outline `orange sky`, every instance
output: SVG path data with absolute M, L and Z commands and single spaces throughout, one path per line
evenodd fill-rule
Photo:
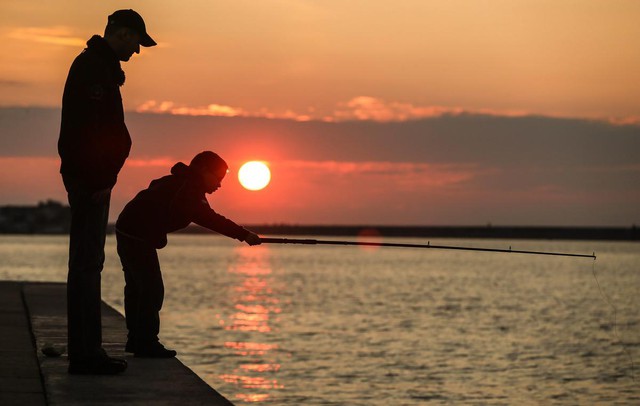
M 352 105 L 368 98 L 392 113 L 381 116 L 387 119 L 427 115 L 435 109 L 540 114 L 555 116 L 637 118 L 640 114 L 640 53 L 636 44 L 640 34 L 640 2 L 633 0 L 581 0 L 577 1 L 517 0 L 407 0 L 313 1 L 293 0 L 105 1 L 89 3 L 77 0 L 49 2 L 32 0 L 0 2 L 0 38 L 4 46 L 0 59 L 0 106 L 19 105 L 57 106 L 69 65 L 91 35 L 102 32 L 108 14 L 119 8 L 132 7 L 146 18 L 148 30 L 160 45 L 152 49 L 145 49 L 124 66 L 128 80 L 123 90 L 126 108 L 216 114 L 238 114 L 322 119 L 377 118 L 355 113 Z
M 232 176 L 214 198 L 221 212 L 243 223 L 487 224 L 526 225 L 627 225 L 640 222 L 640 159 L 628 155 L 638 144 L 640 120 L 639 0 L 401 0 L 286 0 L 84 1 L 0 1 L 0 110 L 14 106 L 59 108 L 68 68 L 91 34 L 102 34 L 108 13 L 128 7 L 141 12 L 158 47 L 144 49 L 123 66 L 128 80 L 122 90 L 134 146 L 113 195 L 112 222 L 128 199 L 155 177 L 165 175 L 172 164 L 205 149 L 217 150 L 236 168 L 245 160 L 269 160 L 274 180 L 263 192 L 246 192 Z M 65 201 L 55 148 L 60 112 L 44 112 L 6 115 L 17 122 L 0 122 L 0 204 L 31 204 L 50 197 Z M 455 117 L 442 127 L 426 123 L 425 135 L 445 131 L 432 143 L 415 148 L 411 143 L 396 145 L 397 129 L 413 134 L 411 120 Z M 559 151 L 554 137 L 546 137 L 544 153 L 525 155 L 536 146 L 537 137 L 548 130 L 562 139 Z M 342 135 L 321 151 L 309 148 L 335 129 Z M 481 141 L 473 136 L 490 138 L 498 128 L 500 142 L 514 140 L 510 148 Z M 373 147 L 366 137 L 370 131 L 388 137 Z M 237 117 L 232 121 L 203 122 L 198 116 Z M 274 124 L 243 119 L 253 117 L 290 119 Z M 580 119 L 571 122 L 537 120 L 541 117 Z M 615 139 L 615 148 L 607 149 L 607 138 Z M 352 120 L 372 127 L 355 128 Z M 468 116 L 487 117 L 470 123 Z M 185 119 L 168 122 L 166 116 Z M 318 126 L 295 127 L 302 122 Z M 342 127 L 321 127 L 332 122 Z M 384 127 L 390 122 L 404 127 Z

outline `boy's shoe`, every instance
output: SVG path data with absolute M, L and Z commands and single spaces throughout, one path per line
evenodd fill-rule
M 71 374 L 106 375 L 112 375 L 124 372 L 127 368 L 127 364 L 126 360 L 118 358 L 113 358 L 105 355 L 100 357 L 96 357 L 77 360 L 73 360 L 69 362 L 68 373 Z
M 171 358 L 176 356 L 177 352 L 174 350 L 167 349 L 159 342 L 154 342 L 149 344 L 143 345 L 137 345 L 133 352 L 135 357 L 142 358 Z

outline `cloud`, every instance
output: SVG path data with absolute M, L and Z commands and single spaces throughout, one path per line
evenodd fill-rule
M 57 45 L 78 47 L 79 46 L 84 46 L 86 40 L 72 35 L 72 31 L 69 27 L 61 26 L 54 26 L 52 27 L 22 27 L 15 29 L 8 34 L 10 38 L 15 39 Z
M 298 121 L 308 121 L 312 120 L 330 122 L 359 121 L 392 122 L 399 122 L 439 117 L 446 115 L 479 114 L 512 117 L 527 116 L 524 111 L 513 111 L 467 110 L 457 107 L 427 106 L 417 106 L 410 103 L 393 101 L 388 102 L 381 99 L 368 96 L 357 96 L 346 102 L 338 103 L 336 109 L 329 114 L 322 114 L 311 108 L 308 113 L 299 113 L 289 109 L 279 112 L 262 109 L 255 111 L 249 111 L 243 108 L 217 104 L 210 104 L 206 106 L 190 106 L 178 105 L 171 101 L 165 101 L 159 102 L 155 100 L 146 101 L 136 108 L 136 112 L 147 113 L 198 116 L 251 117 L 256 117 L 274 119 L 286 119 Z
M 388 122 L 400 122 L 412 120 L 416 120 L 446 116 L 459 116 L 464 114 L 497 116 L 506 117 L 526 117 L 534 114 L 521 110 L 466 109 L 461 107 L 433 106 L 422 106 L 407 102 L 393 101 L 387 101 L 379 98 L 368 96 L 357 96 L 346 102 L 339 103 L 337 108 L 333 113 L 331 121 L 350 121 L 354 120 L 365 121 Z
M 609 123 L 616 125 L 640 125 L 640 116 L 628 116 L 626 117 L 610 117 L 606 119 Z
M 338 108 L 333 114 L 334 121 L 359 120 L 369 120 L 381 122 L 398 121 L 431 117 L 438 117 L 444 114 L 460 114 L 464 111 L 458 108 L 450 109 L 437 106 L 428 106 L 424 107 L 416 106 L 410 103 L 394 102 L 387 102 L 378 98 L 366 96 L 359 96 L 343 103 L 339 103 Z
M 503 110 L 489 109 L 473 109 L 458 107 L 436 106 L 422 106 L 407 102 L 393 101 L 387 101 L 379 98 L 368 96 L 357 96 L 346 102 L 339 102 L 337 108 L 330 116 L 324 117 L 324 121 L 334 122 L 347 121 L 400 122 L 450 116 L 475 115 L 480 116 L 507 117 L 509 118 L 543 116 L 534 112 L 514 109 Z M 640 125 L 640 116 L 608 117 L 610 116 L 579 117 L 557 114 L 547 114 L 543 117 L 563 119 L 582 119 L 609 123 L 615 125 Z
M 8 79 L 1 79 L 0 77 L 0 87 L 23 87 L 28 85 L 28 82 L 16 80 Z
M 136 109 L 137 112 L 144 113 L 169 114 L 178 115 L 201 116 L 222 116 L 226 117 L 245 116 L 248 114 L 242 109 L 236 108 L 229 106 L 217 104 L 212 104 L 202 107 L 197 107 L 179 106 L 170 101 L 166 101 L 158 102 L 154 100 L 150 100 L 145 102 Z
M 289 109 L 284 111 L 272 111 L 263 108 L 257 111 L 249 111 L 240 107 L 235 107 L 219 104 L 210 104 L 206 106 L 193 106 L 178 105 L 171 101 L 164 101 L 160 102 L 153 100 L 146 101 L 136 108 L 137 113 L 146 113 L 198 116 L 245 117 L 292 120 L 301 122 L 308 121 L 341 122 L 354 121 L 367 121 L 384 123 L 413 121 L 447 116 L 452 117 L 467 115 L 514 118 L 523 117 L 543 117 L 537 114 L 523 110 L 470 109 L 459 107 L 435 106 L 423 106 L 401 101 L 387 101 L 379 98 L 368 96 L 357 96 L 345 102 L 339 102 L 334 110 L 328 114 L 324 114 L 311 107 L 307 113 L 299 113 Z M 560 115 L 544 115 L 549 118 L 580 119 L 604 122 L 615 125 L 640 125 L 640 116 L 614 117 L 572 117 Z
M 256 112 L 250 112 L 244 109 L 220 104 L 210 104 L 206 106 L 197 106 L 193 107 L 175 104 L 174 102 L 168 101 L 159 102 L 155 100 L 148 100 L 136 108 L 136 112 L 143 113 L 168 114 L 176 115 L 197 116 L 239 117 L 259 117 L 273 119 L 288 119 L 298 121 L 307 121 L 311 119 L 311 116 L 298 114 L 290 110 L 279 113 L 273 112 L 263 109 Z
M 306 113 L 299 113 L 289 109 L 281 112 L 272 111 L 263 108 L 257 111 L 249 111 L 242 108 L 219 104 L 210 104 L 206 106 L 192 106 L 178 105 L 171 101 L 165 101 L 159 102 L 155 100 L 146 101 L 135 109 L 140 113 L 148 113 L 199 116 L 246 117 L 277 119 L 287 119 L 297 121 L 315 121 L 334 122 L 357 121 L 390 122 L 400 122 L 448 116 L 473 115 L 485 115 L 503 117 L 524 117 L 534 115 L 525 111 L 515 110 L 466 109 L 459 107 L 431 106 L 421 106 L 406 102 L 388 101 L 368 96 L 357 96 L 348 101 L 337 103 L 336 109 L 328 114 L 323 114 L 312 108 Z M 605 121 L 618 124 L 628 124 L 640 122 L 640 118 L 631 118 L 614 119 L 604 118 Z
M 353 177 L 355 179 L 365 177 L 376 179 L 394 184 L 394 187 L 435 186 L 444 186 L 462 183 L 472 180 L 475 176 L 488 171 L 475 165 L 436 164 L 405 162 L 376 162 L 372 161 L 364 162 L 314 161 L 286 161 L 277 164 L 277 169 L 284 169 L 290 171 L 302 172 L 327 176 Z

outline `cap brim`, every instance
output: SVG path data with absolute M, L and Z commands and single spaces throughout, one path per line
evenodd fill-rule
M 144 47 L 152 47 L 157 45 L 157 44 L 147 33 L 143 34 L 141 38 L 140 45 Z

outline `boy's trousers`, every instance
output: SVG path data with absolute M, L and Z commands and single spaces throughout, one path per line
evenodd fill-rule
M 157 341 L 160 328 L 160 318 L 159 313 L 162 307 L 164 295 L 164 288 L 160 266 L 156 249 L 152 246 L 145 242 L 116 232 L 118 254 L 122 263 L 125 279 L 124 302 L 126 321 L 128 332 L 128 341 L 135 347 L 143 347 Z

